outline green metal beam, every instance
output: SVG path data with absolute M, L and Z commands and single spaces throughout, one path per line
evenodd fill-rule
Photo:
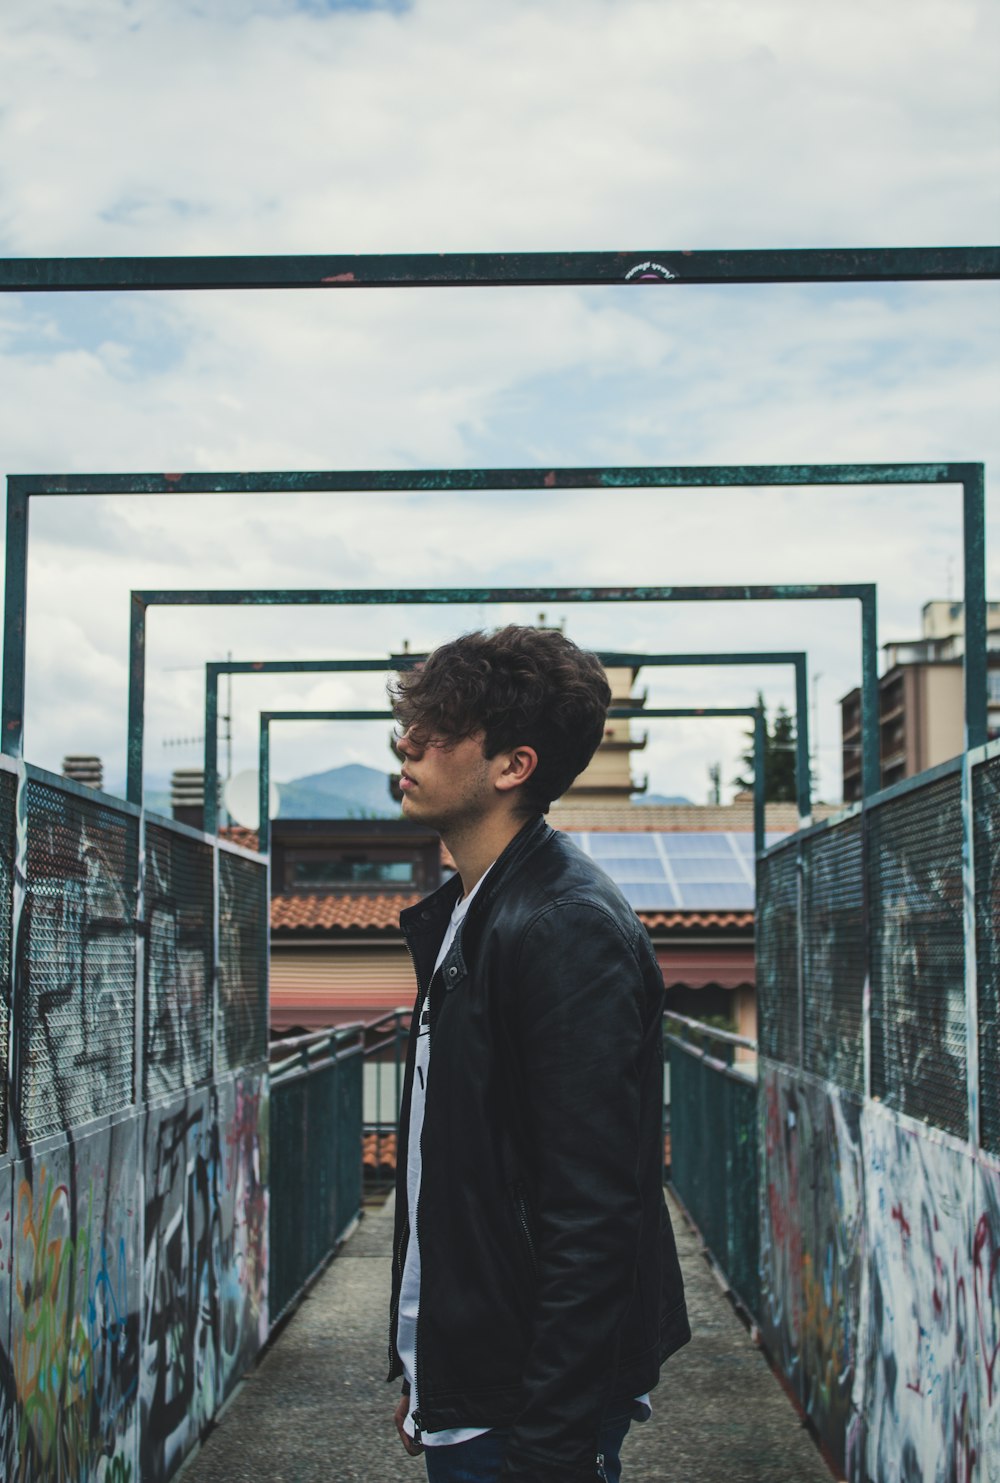
M 224 674 L 253 674 L 399 672 L 425 660 L 425 653 L 390 655 L 388 660 L 374 659 L 281 660 L 273 661 L 210 661 L 206 663 L 204 749 L 205 833 L 215 834 L 218 824 L 218 679 Z M 804 651 L 780 651 L 692 654 L 630 653 L 599 650 L 596 655 L 606 667 L 695 667 L 763 665 L 793 665 L 795 673 L 796 703 L 796 787 L 800 827 L 807 827 L 811 821 L 811 790 L 807 681 L 807 657 Z
M 26 500 L 32 495 L 145 494 L 194 493 L 400 491 L 604 488 L 608 490 L 643 487 L 688 488 L 795 486 L 961 484 L 964 492 L 965 601 L 968 620 L 965 653 L 965 730 L 971 746 L 987 736 L 984 470 L 980 463 L 895 463 L 891 464 L 668 466 L 551 469 L 380 471 L 287 471 L 264 473 L 165 473 L 96 475 L 15 475 L 8 477 L 7 572 L 2 727 L 0 738 L 4 752 L 18 757 L 23 751 L 24 655 L 28 524 Z M 862 788 L 867 797 L 879 787 L 875 587 L 869 583 L 870 599 L 862 597 L 863 652 L 862 697 Z
M 206 663 L 204 738 L 204 831 L 209 834 L 217 833 L 219 780 L 218 773 L 218 680 L 222 674 L 237 674 L 264 673 L 273 674 L 343 672 L 386 672 L 393 667 L 384 659 L 339 660 L 320 661 L 296 660 L 262 661 L 210 661 Z
M 875 592 L 874 584 L 787 584 L 776 586 L 748 584 L 740 586 L 687 587 L 384 589 L 210 589 L 138 591 L 131 593 L 129 698 L 127 752 L 127 798 L 140 803 L 142 792 L 145 698 L 145 628 L 147 607 L 157 605 L 188 606 L 261 605 L 266 606 L 479 605 L 490 603 L 692 602 L 857 599 L 862 604 L 862 613 L 874 610 Z M 877 731 L 877 694 L 865 686 L 869 666 L 862 667 L 862 725 Z M 872 792 L 879 786 L 877 770 L 873 776 L 862 773 Z M 874 628 L 872 624 L 869 641 L 874 642 Z
M 961 462 L 907 461 L 828 464 L 651 465 L 398 470 L 340 470 L 204 471 L 9 475 L 8 487 L 30 496 L 75 496 L 121 494 L 158 495 L 187 494 L 423 492 L 472 492 L 500 490 L 775 487 L 963 484 L 982 464 Z
M 678 719 L 683 718 L 752 718 L 754 725 L 754 854 L 759 859 L 766 846 L 765 819 L 765 779 L 766 733 L 763 707 L 747 707 L 667 708 L 611 707 L 607 713 L 610 718 Z M 273 722 L 308 721 L 330 722 L 379 720 L 390 721 L 394 719 L 392 710 L 296 710 L 262 711 L 259 718 L 258 823 L 258 851 L 269 855 L 270 843 L 270 728 Z
M 420 287 L 645 284 L 730 284 L 864 281 L 936 281 L 1000 278 L 1000 248 L 989 245 L 965 247 L 762 249 L 683 251 L 664 249 L 570 252 L 369 254 L 74 258 L 9 258 L 0 260 L 0 292 L 72 292 L 156 290 Z

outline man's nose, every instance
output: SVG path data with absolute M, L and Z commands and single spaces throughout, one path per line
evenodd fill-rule
M 408 758 L 418 755 L 421 750 L 417 742 L 411 735 L 409 730 L 408 730 L 396 739 L 396 750 L 400 755 Z

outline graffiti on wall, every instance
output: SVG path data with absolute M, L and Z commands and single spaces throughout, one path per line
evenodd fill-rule
M 805 1412 L 823 1436 L 842 1437 L 850 1424 L 866 1244 L 858 1101 L 770 1065 L 762 1070 L 762 1199 L 761 1218 L 762 1324 L 771 1350 L 794 1385 Z
M 169 1477 L 205 1428 L 266 1335 L 267 1197 L 262 1179 L 261 1124 L 267 1110 L 261 1077 L 237 1077 L 234 1083 L 188 1094 L 146 1114 L 144 1163 L 145 1200 L 144 1304 L 141 1339 L 141 1476 Z
M 267 1331 L 266 1083 L 260 1073 L 240 1076 L 148 1113 L 129 1116 L 6 1168 L 0 1198 L 0 1266 L 4 1275 L 0 1343 L 0 1476 L 11 1483 L 127 1483 L 169 1477 L 256 1353 Z
M 115 1460 L 129 1473 L 134 1461 L 138 1387 L 138 1235 L 141 1213 L 137 1202 L 134 1121 L 127 1119 L 49 1152 L 45 1157 L 13 1164 L 10 1204 L 3 1225 L 10 1234 L 10 1348 L 0 1362 L 4 1421 L 0 1431 L 5 1477 L 23 1483 L 44 1479 L 93 1480 L 106 1478 Z
M 262 1078 L 240 1077 L 219 1086 L 219 1124 L 222 1131 L 222 1176 L 219 1194 L 222 1236 L 220 1271 L 220 1325 L 219 1348 L 223 1390 L 226 1395 L 266 1339 L 269 1319 L 267 1299 L 268 1253 L 268 1143 L 269 1115 L 266 1084 Z
M 213 1080 L 215 1000 L 215 853 L 211 844 L 161 822 L 141 822 L 133 813 L 21 767 L 16 788 L 17 830 L 10 828 L 11 773 L 0 773 L 0 952 L 0 1007 L 7 1004 L 3 957 L 9 947 L 13 964 L 14 1055 L 2 1088 L 17 1091 L 10 1104 L 11 1148 L 0 1164 L 0 1481 L 14 1483 L 166 1483 L 267 1337 L 268 1248 L 265 867 L 245 857 L 227 875 L 227 913 L 234 924 L 231 961 L 245 968 L 253 1016 L 229 1049 L 263 1048 L 252 1064 L 224 1059 L 223 1074 Z M 139 961 L 145 965 L 143 1003 L 136 1005 Z M 137 1008 L 144 1035 L 137 1069 Z M 16 838 L 16 871 L 4 870 Z
M 1000 1169 L 989 1170 L 981 1165 L 976 1168 L 973 1201 L 974 1221 L 972 1235 L 972 1297 L 975 1327 L 974 1342 L 977 1358 L 977 1391 L 980 1405 L 979 1432 L 986 1477 L 993 1483 L 1000 1479 Z
M 865 1419 L 863 1465 L 872 1477 L 996 1478 L 1000 1461 L 994 1347 L 1000 1306 L 994 1255 L 1000 1247 L 1000 1174 L 986 1170 L 960 1149 L 902 1126 L 875 1105 L 865 1115 L 863 1130 L 868 1185 L 866 1201 L 872 1253 L 866 1320 L 864 1372 L 857 1381 Z M 995 1464 L 985 1471 L 991 1453 Z
M 863 1105 L 831 1086 L 766 1062 L 761 1065 L 761 1215 L 762 1329 L 772 1353 L 794 1386 L 806 1412 L 853 1483 L 892 1478 L 907 1483 L 954 1479 L 966 1482 L 1000 1479 L 1000 1171 L 940 1135 L 901 1125 L 897 1116 L 875 1102 Z

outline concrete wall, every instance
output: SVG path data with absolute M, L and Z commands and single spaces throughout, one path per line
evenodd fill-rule
M 268 1081 L 266 1063 L 266 867 L 255 857 L 220 849 L 219 844 L 27 768 L 14 774 L 5 760 L 0 770 L 0 904 L 7 913 L 0 937 L 0 988 L 9 1029 L 0 1052 L 0 1071 L 7 1110 L 0 1170 L 0 1330 L 0 1477 L 19 1483 L 158 1483 L 174 1474 L 268 1334 Z
M 1000 818 L 1000 747 L 994 742 L 938 776 L 865 804 L 863 815 L 795 838 L 766 858 L 759 870 L 757 938 L 761 1053 L 758 1069 L 760 1321 L 765 1343 L 850 1483 L 995 1483 L 1000 1477 Z
M 761 1063 L 760 1076 L 762 1329 L 769 1347 L 796 1391 L 802 1406 L 853 1483 L 875 1480 L 994 1480 L 1000 1468 L 1000 1164 L 870 1101 L 865 1103 L 772 1063 Z

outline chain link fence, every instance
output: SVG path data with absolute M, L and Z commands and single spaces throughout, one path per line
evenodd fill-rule
M 29 1142 L 127 1107 L 133 1101 L 138 859 L 138 820 L 131 814 L 117 812 L 104 803 L 29 777 L 26 787 L 27 844 L 25 866 L 25 895 L 18 946 L 18 1011 L 15 1019 L 17 1100 L 23 1138 Z
M 0 1062 L 12 1041 L 12 1065 L 0 1064 L 0 1134 L 6 1141 L 8 1089 L 21 1146 L 152 1100 L 207 1083 L 215 1076 L 265 1062 L 267 1057 L 267 871 L 264 863 L 165 820 L 141 820 L 138 809 L 29 766 L 20 785 L 16 770 L 0 768 Z M 23 881 L 23 904 L 14 926 L 15 877 Z M 141 1007 L 136 1001 L 141 949 Z M 24 811 L 20 842 L 17 827 L 18 806 Z
M 16 840 L 16 805 L 17 783 L 15 775 L 0 771 L 0 1154 L 5 1153 L 7 1144 L 7 1091 L 9 1075 L 8 1058 L 10 1031 L 12 972 L 13 890 Z
M 800 1007 L 799 858 L 795 844 L 779 849 L 758 864 L 756 893 L 758 1013 L 758 1036 L 761 1052 L 774 1059 L 798 1065 L 800 1042 Z
M 982 1148 L 1000 1156 L 1000 760 L 999 756 L 974 767 L 972 776 L 973 836 L 976 889 L 976 957 L 980 1130 Z
M 860 813 L 794 840 L 768 854 L 758 865 L 758 1004 L 761 1052 L 769 1059 L 813 1074 L 857 1098 L 865 1096 L 865 982 L 869 983 L 870 1094 L 886 1107 L 962 1139 L 976 1133 L 983 1149 L 1000 1153 L 1000 756 L 988 755 L 971 766 L 971 797 L 963 803 L 962 770 L 957 762 L 941 774 L 878 797 Z M 964 851 L 970 848 L 975 872 L 967 903 L 963 871 Z M 970 937 L 975 936 L 975 1005 L 970 1007 L 971 963 L 966 963 Z M 978 1066 L 978 1098 L 970 1097 L 970 1064 Z M 970 1025 L 976 1026 L 978 1057 L 970 1059 Z M 969 1105 L 979 1106 L 979 1128 L 970 1130 Z M 797 1032 L 801 1013 L 802 1055 Z M 966 918 L 974 914 L 974 935 Z
M 870 814 L 867 884 L 871 921 L 871 1091 L 888 1106 L 962 1137 L 968 1136 L 968 1110 L 964 931 L 962 893 L 961 777 L 954 774 L 874 808 Z
M 205 1081 L 212 1075 L 214 926 L 213 921 L 213 849 L 207 842 L 155 824 L 147 825 L 145 839 L 144 909 L 147 928 L 144 968 L 145 991 L 144 1008 L 144 1090 L 147 1097 L 173 1092 Z
M 269 934 L 266 872 L 253 861 L 223 848 L 219 853 L 219 984 L 218 1059 L 220 1068 L 229 1069 L 266 1059 L 268 1047 L 267 985 Z
M 866 967 L 864 881 L 862 863 L 862 819 L 853 818 L 834 830 L 808 838 L 802 844 L 802 976 L 804 1068 L 861 1097 L 864 1090 L 863 1002 Z

